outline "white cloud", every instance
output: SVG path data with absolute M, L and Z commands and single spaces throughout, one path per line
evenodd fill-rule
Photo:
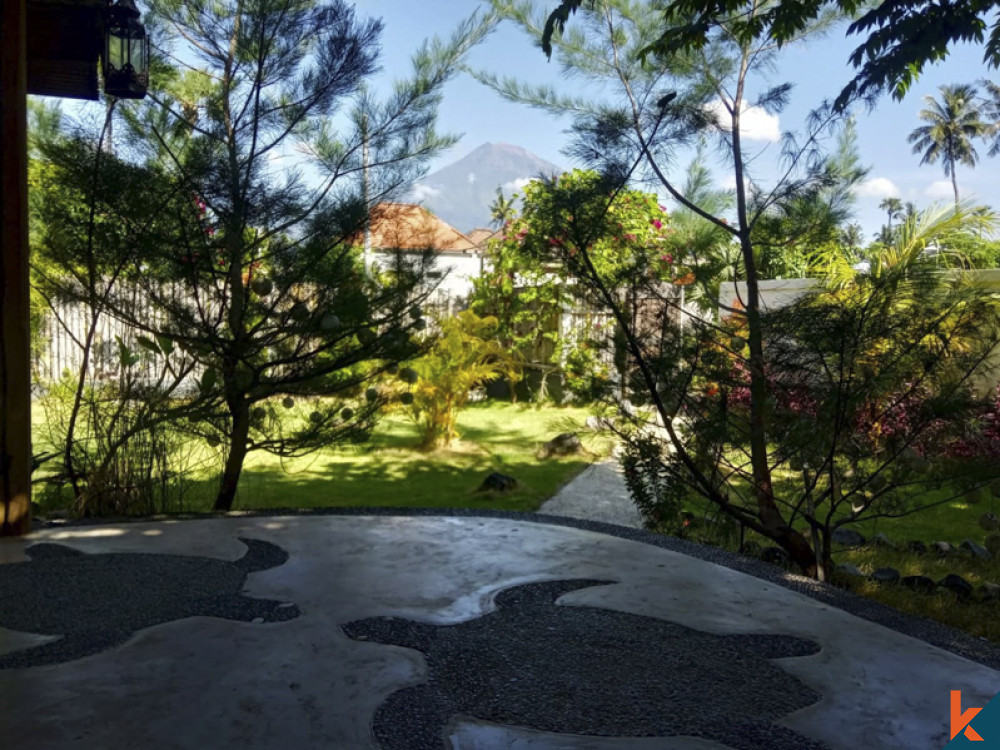
M 892 181 L 887 178 L 881 177 L 875 177 L 864 180 L 857 189 L 857 194 L 862 197 L 881 198 L 895 197 L 900 195 L 899 189 Z
M 526 177 L 521 177 L 513 180 L 502 185 L 502 189 L 505 191 L 517 191 L 522 189 L 531 182 L 532 182 L 534 178 Z
M 775 142 L 779 141 L 781 137 L 779 122 L 779 117 L 768 113 L 760 107 L 749 106 L 744 102 L 741 107 L 740 120 L 742 137 L 748 140 Z M 729 131 L 730 116 L 726 109 L 721 101 L 714 101 L 708 107 L 718 117 L 720 126 L 725 130 Z
M 470 185 L 475 183 L 476 179 L 476 176 L 474 172 L 470 172 L 467 177 L 467 181 L 468 181 Z
M 953 199 L 954 195 L 952 184 L 949 180 L 937 180 L 927 187 L 924 191 L 925 196 L 932 199 Z
M 413 187 L 411 192 L 412 198 L 415 202 L 420 202 L 437 196 L 441 194 L 441 190 L 425 183 L 416 183 Z
M 725 173 L 719 181 L 719 185 L 723 190 L 730 191 L 735 191 L 736 187 L 736 179 L 734 174 L 730 173 Z M 748 193 L 751 189 L 751 180 L 744 175 L 744 187 Z

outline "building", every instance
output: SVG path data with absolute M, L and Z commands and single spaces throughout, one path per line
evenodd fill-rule
M 433 262 L 427 276 L 429 283 L 436 284 L 439 296 L 456 300 L 466 300 L 472 290 L 472 280 L 480 275 L 483 269 L 485 243 L 476 241 L 422 207 L 414 204 L 384 202 L 374 206 L 371 213 L 370 232 L 372 259 L 379 267 L 386 268 L 391 266 L 397 253 L 420 255 L 429 251 L 433 253 Z

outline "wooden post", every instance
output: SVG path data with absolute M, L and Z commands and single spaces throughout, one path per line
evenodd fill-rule
M 26 110 L 27 78 L 26 45 L 26 0 L 3 0 L 0 18 L 0 535 L 20 535 L 29 532 L 31 519 L 30 492 L 31 446 L 29 300 L 28 256 Z

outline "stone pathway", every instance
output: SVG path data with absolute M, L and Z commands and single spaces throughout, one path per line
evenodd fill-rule
M 539 513 L 573 518 L 593 520 L 638 529 L 643 528 L 641 515 L 630 497 L 624 482 L 620 465 L 616 457 L 592 464 L 561 489 L 541 506 Z

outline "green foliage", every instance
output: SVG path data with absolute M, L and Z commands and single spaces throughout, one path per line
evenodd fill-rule
M 225 466 L 216 505 L 231 508 L 246 453 L 261 449 L 287 458 L 337 442 L 357 442 L 370 432 L 380 400 L 359 399 L 362 383 L 376 375 L 379 362 L 398 362 L 419 352 L 410 334 L 424 324 L 407 313 L 427 292 L 419 285 L 425 263 L 376 278 L 365 275 L 356 247 L 368 208 L 417 176 L 427 160 L 455 140 L 436 131 L 436 114 L 442 88 L 468 50 L 488 33 L 495 19 L 476 13 L 448 39 L 427 41 L 414 55 L 412 75 L 381 101 L 366 90 L 365 82 L 376 70 L 381 22 L 357 19 L 352 7 L 340 0 L 237 2 L 163 0 L 152 5 L 146 19 L 159 30 L 157 91 L 142 102 L 116 102 L 116 142 L 129 145 L 120 155 L 88 138 L 51 139 L 38 148 L 55 175 L 45 196 L 38 257 L 58 270 L 44 277 L 48 296 L 87 306 L 90 327 L 80 344 L 87 350 L 100 315 L 109 315 L 141 337 L 134 346 L 155 357 L 169 377 L 164 384 L 175 398 L 163 407 L 172 416 L 185 416 L 191 433 L 225 443 Z M 295 170 L 276 170 L 270 158 L 287 147 L 305 154 L 318 179 L 307 184 Z M 309 416 L 275 406 L 283 398 L 318 399 Z M 199 67 L 182 74 L 169 68 L 170 59 L 193 59 Z M 359 182 L 367 143 L 369 192 L 362 197 Z M 333 115 L 346 117 L 334 131 Z
M 931 39 L 951 41 L 994 4 L 976 4 L 945 25 L 922 0 L 869 5 L 853 27 L 877 40 L 854 60 L 875 62 L 879 70 L 865 69 L 835 105 L 824 103 L 807 119 L 803 131 L 782 136 L 780 179 L 755 180 L 761 154 L 748 150 L 740 127 L 745 110 L 755 106 L 776 115 L 788 104 L 790 85 L 769 80 L 781 44 L 828 32 L 841 17 L 862 8 L 851 0 L 835 3 L 647 2 L 565 0 L 539 24 L 528 3 L 497 3 L 509 16 L 543 43 L 567 73 L 601 86 L 599 101 L 484 75 L 479 77 L 508 98 L 574 118 L 575 155 L 604 175 L 604 192 L 591 186 L 591 206 L 609 205 L 616 190 L 633 178 L 651 180 L 689 213 L 685 235 L 700 242 L 678 244 L 669 274 L 639 262 L 641 252 L 587 262 L 593 242 L 603 230 L 601 210 L 549 212 L 560 231 L 553 236 L 577 254 L 562 253 L 578 294 L 600 304 L 616 321 L 614 354 L 622 372 L 621 388 L 611 394 L 619 408 L 619 428 L 638 452 L 646 440 L 658 440 L 661 457 L 635 462 L 633 471 L 650 473 L 647 490 L 634 481 L 639 502 L 655 503 L 659 478 L 669 475 L 739 525 L 779 544 L 806 574 L 821 577 L 830 569 L 828 531 L 844 518 L 817 508 L 842 491 L 832 479 L 850 451 L 875 451 L 873 442 L 861 447 L 853 419 L 864 416 L 858 397 L 878 406 L 866 418 L 881 425 L 880 411 L 907 392 L 901 377 L 919 380 L 923 418 L 961 425 L 976 397 L 964 385 L 978 370 L 976 358 L 997 342 L 992 306 L 965 289 L 946 293 L 920 287 L 932 306 L 926 317 L 908 312 L 921 296 L 896 295 L 910 283 L 865 285 L 852 267 L 860 248 L 846 254 L 838 246 L 841 227 L 850 217 L 852 190 L 863 176 L 845 106 L 889 83 L 902 89 L 936 53 L 923 45 Z M 766 311 L 761 302 L 760 279 L 825 266 L 824 255 L 833 254 L 860 291 L 849 305 L 832 292 L 810 295 L 785 311 Z M 687 191 L 674 181 L 672 160 L 680 147 L 703 141 L 717 148 L 734 186 L 728 206 L 706 189 Z M 900 279 L 935 279 L 941 256 L 909 249 L 929 240 L 909 236 L 904 225 L 872 249 L 874 265 L 895 256 L 920 259 L 899 267 Z M 892 450 L 860 460 L 855 475 L 889 485 L 898 477 L 883 467 L 896 457 Z M 682 313 L 676 326 L 668 325 L 678 286 L 717 316 Z M 932 345 L 946 320 L 947 355 L 915 372 L 916 352 Z M 717 302 L 712 290 L 723 276 L 746 281 L 740 300 Z M 805 462 L 800 453 L 814 443 L 830 450 Z M 888 512 L 911 499 L 900 495 L 877 512 Z M 867 500 L 883 500 L 890 492 L 879 486 Z M 824 145 L 838 132 L 841 140 L 832 153 Z M 981 329 L 971 325 L 972 312 L 984 315 Z M 790 471 L 794 490 L 777 480 Z M 951 320 L 949 304 L 963 313 Z
M 421 425 L 422 435 L 421 446 L 428 449 L 449 446 L 458 435 L 456 424 L 458 413 L 467 403 L 470 391 L 495 380 L 515 365 L 509 352 L 496 340 L 497 320 L 491 317 L 479 317 L 469 309 L 438 321 L 439 331 L 428 351 L 413 363 L 413 368 L 419 377 L 413 390 L 413 400 L 409 410 L 414 419 Z
M 842 110 L 858 97 L 872 101 L 888 88 L 896 99 L 902 98 L 927 64 L 944 59 L 954 44 L 968 42 L 985 43 L 984 61 L 992 68 L 1000 67 L 1000 23 L 996 12 L 1000 4 L 994 0 L 947 0 L 931 3 L 924 0 L 888 0 L 867 4 L 852 0 L 789 2 L 754 4 L 750 10 L 743 0 L 671 0 L 663 4 L 661 35 L 644 50 L 646 56 L 667 58 L 679 52 L 705 48 L 715 32 L 722 27 L 739 44 L 748 45 L 770 39 L 780 46 L 799 39 L 817 20 L 836 11 L 839 15 L 853 18 L 846 35 L 862 37 L 864 41 L 850 54 L 850 62 L 858 72 L 839 94 L 836 104 Z M 582 0 L 564 0 L 554 12 L 542 43 L 549 44 L 554 31 L 561 31 L 569 11 L 582 6 Z
M 190 484 L 184 476 L 192 465 L 182 448 L 184 436 L 158 414 L 164 395 L 162 389 L 139 382 L 136 366 L 145 358 L 119 342 L 117 376 L 112 380 L 90 383 L 83 390 L 77 412 L 73 409 L 77 394 L 77 379 L 67 373 L 61 380 L 50 385 L 37 403 L 44 421 L 36 429 L 36 448 L 49 460 L 40 466 L 34 480 L 41 485 L 40 502 L 45 509 L 69 510 L 73 515 L 82 517 L 143 515 L 188 510 L 186 494 Z M 69 419 L 77 414 L 69 465 L 77 478 L 77 490 L 65 492 L 71 483 L 66 464 L 53 461 L 64 449 Z
M 793 182 L 785 187 L 781 196 L 770 210 L 763 213 L 753 227 L 751 234 L 759 277 L 763 279 L 805 277 L 809 275 L 809 258 L 816 248 L 838 242 L 842 225 L 851 217 L 854 200 L 854 190 L 870 171 L 861 165 L 854 123 L 849 118 L 839 134 L 836 149 L 826 157 L 810 182 L 804 185 Z
M 473 308 L 498 319 L 498 339 L 507 350 L 525 360 L 525 366 L 558 367 L 564 374 L 569 391 L 578 399 L 588 400 L 606 387 L 608 373 L 599 356 L 603 343 L 592 314 L 584 330 L 560 331 L 559 319 L 566 308 L 587 302 L 588 290 L 576 288 L 588 263 L 612 287 L 624 289 L 633 283 L 633 272 L 667 279 L 689 270 L 674 261 L 675 234 L 654 195 L 632 190 L 612 190 L 596 171 L 575 170 L 552 180 L 537 180 L 525 186 L 521 215 L 514 215 L 504 226 L 503 237 L 490 243 L 486 272 L 474 281 Z
M 637 435 L 625 442 L 622 463 L 625 482 L 631 497 L 649 524 L 667 533 L 678 534 L 682 528 L 681 514 L 686 494 L 682 468 L 675 463 L 663 463 L 661 455 L 661 447 L 658 441 L 641 435 Z

